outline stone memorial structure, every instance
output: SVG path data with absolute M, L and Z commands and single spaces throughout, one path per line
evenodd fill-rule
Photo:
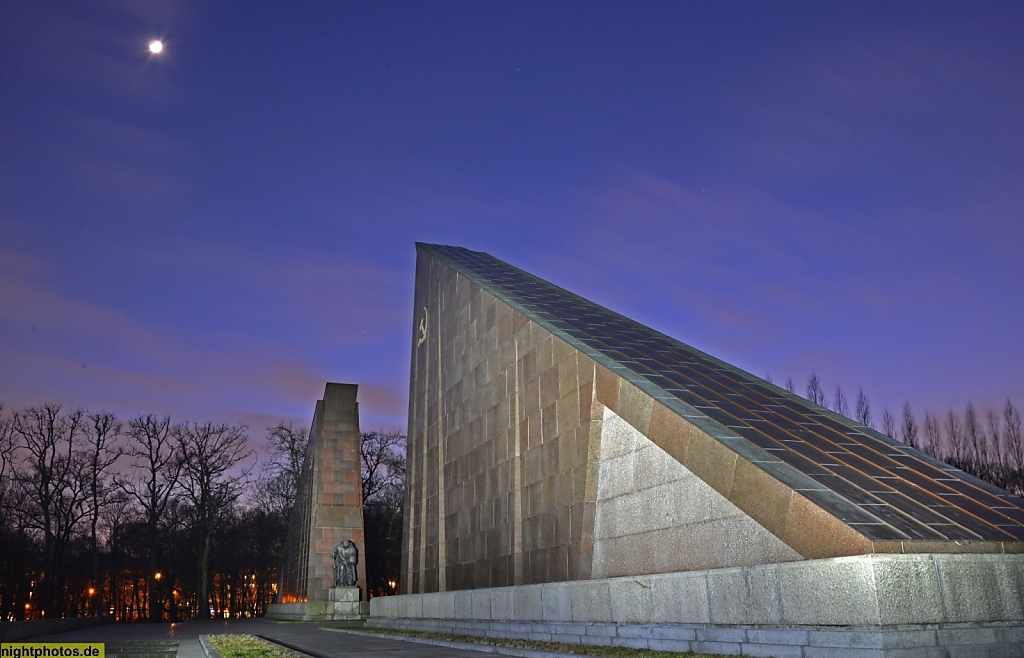
M 452 247 L 419 244 L 413 325 L 402 595 L 371 600 L 372 626 L 763 656 L 1020 656 L 1024 638 L 1024 500 L 708 355 L 483 253 Z
M 327 383 L 323 400 L 317 402 L 286 544 L 286 555 L 278 592 L 278 601 L 267 608 L 267 618 L 311 621 L 361 619 L 361 591 L 357 584 L 366 582 L 363 564 L 357 560 L 364 547 L 360 453 L 360 435 L 356 385 Z

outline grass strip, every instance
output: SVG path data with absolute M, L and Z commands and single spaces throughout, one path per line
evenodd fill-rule
M 300 654 L 280 646 L 247 634 L 223 634 L 221 635 L 208 635 L 207 638 L 211 645 L 225 658 L 298 658 Z
M 582 644 L 574 644 L 538 641 L 448 634 L 434 632 L 398 630 L 364 627 L 358 631 L 386 635 L 397 635 L 455 642 L 460 642 L 566 654 L 573 654 L 598 658 L 728 658 L 719 654 L 696 653 L 691 651 L 683 652 L 672 652 L 622 647 Z

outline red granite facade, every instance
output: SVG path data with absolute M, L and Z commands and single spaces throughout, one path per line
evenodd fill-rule
M 286 559 L 279 589 L 281 603 L 308 601 L 327 601 L 330 588 L 334 586 L 332 551 L 337 544 L 347 539 L 354 541 L 359 551 L 358 584 L 365 590 L 365 565 L 359 442 L 360 436 L 356 385 L 327 383 L 323 400 L 317 402 L 304 464 L 286 546 Z

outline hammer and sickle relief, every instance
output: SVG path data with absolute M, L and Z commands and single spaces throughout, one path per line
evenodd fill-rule
M 423 313 L 418 324 L 417 348 L 427 340 L 427 310 L 424 306 Z

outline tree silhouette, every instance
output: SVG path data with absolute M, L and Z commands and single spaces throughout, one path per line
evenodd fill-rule
M 855 415 L 855 419 L 863 425 L 869 427 L 873 427 L 872 422 L 871 405 L 869 400 L 862 388 L 859 388 L 858 395 L 856 402 Z
M 806 388 L 807 399 L 813 403 L 820 406 L 825 406 L 826 400 L 825 393 L 817 374 L 812 372 L 808 380 Z
M 910 406 L 909 401 L 905 401 L 902 412 L 901 439 L 905 444 L 915 448 L 919 447 L 918 434 L 918 427 Z
M 888 408 L 884 408 L 882 418 L 882 433 L 892 438 L 895 438 L 896 421 L 894 416 L 889 412 Z
M 43 580 L 41 590 L 41 612 L 51 617 L 61 617 L 65 613 L 63 590 L 67 552 L 77 525 L 87 513 L 86 503 L 88 491 L 83 471 L 86 465 L 81 450 L 83 435 L 83 412 L 78 410 L 62 413 L 61 405 L 48 404 L 38 407 L 31 407 L 13 416 L 13 430 L 25 455 L 22 467 L 15 476 L 21 499 L 17 509 L 24 526 L 41 534 L 43 541 Z
M 125 453 L 131 460 L 129 474 L 116 480 L 118 487 L 137 504 L 142 514 L 146 530 L 145 538 L 148 566 L 145 577 L 150 621 L 160 621 L 160 608 L 156 605 L 158 601 L 157 578 L 163 543 L 162 522 L 177 490 L 184 459 L 179 447 L 171 438 L 171 418 L 148 415 L 137 417 L 130 422 L 126 433 L 128 441 Z
M 362 465 L 362 488 L 363 494 L 367 589 L 373 595 L 391 594 L 395 593 L 401 570 L 401 539 L 403 528 L 403 514 L 406 468 L 405 452 L 406 438 L 402 433 L 374 431 L 361 434 L 360 450 Z
M 122 424 L 113 413 L 87 414 L 85 426 L 85 454 L 87 474 L 88 514 L 90 525 L 90 545 L 92 556 L 91 586 L 95 594 L 90 598 L 91 614 L 96 615 L 105 608 L 103 588 L 101 584 L 100 563 L 100 552 L 97 532 L 102 508 L 111 502 L 114 491 L 107 483 L 107 473 L 123 453 L 123 449 L 114 445 L 121 433 Z
M 243 425 L 185 423 L 174 427 L 173 432 L 179 454 L 183 457 L 182 476 L 182 488 L 186 499 L 191 503 L 196 537 L 198 614 L 200 618 L 209 618 L 209 562 L 215 523 L 217 516 L 238 499 L 245 487 L 248 471 L 235 472 L 236 467 L 254 453 L 248 446 L 247 426 Z
M 845 395 L 840 386 L 835 388 L 833 409 L 836 413 L 845 417 L 848 417 L 849 411 L 847 400 Z

